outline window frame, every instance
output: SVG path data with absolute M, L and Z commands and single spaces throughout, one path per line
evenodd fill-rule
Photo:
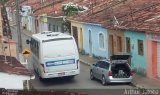
M 57 28 L 56 26 L 57 29 L 57 32 L 59 32 L 59 26 L 57 24 Z
M 122 52 L 123 51 L 122 42 L 122 37 L 121 36 L 117 36 L 117 48 L 118 52 Z
M 51 25 L 54 27 L 52 27 L 53 31 L 53 32 L 57 32 L 56 31 L 55 25 Z
M 101 68 L 108 70 L 109 68 L 109 63 L 105 61 L 101 61 L 104 63 L 100 63 L 104 66 L 102 67 Z M 107 65 L 107 69 L 106 67 Z
M 99 61 L 94 65 L 97 67 L 99 67 L 101 63 L 101 61 Z
M 40 47 L 40 43 L 33 38 L 31 38 L 31 42 L 30 47 L 33 54 L 38 58 L 39 58 L 39 53 Z
M 105 37 L 104 32 L 103 34 L 102 32 L 98 34 L 99 41 L 98 39 L 99 43 L 99 48 L 101 49 L 105 49 Z M 102 43 L 102 41 L 103 41 L 103 42 Z
M 48 30 L 51 31 L 51 24 L 49 22 L 48 26 Z
M 144 56 L 142 55 L 144 55 L 144 49 L 143 40 L 138 40 L 138 55 Z
M 126 37 L 126 52 L 130 53 L 131 51 L 131 42 L 130 37 Z

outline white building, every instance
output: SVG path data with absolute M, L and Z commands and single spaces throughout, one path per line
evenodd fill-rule
M 23 28 L 29 30 L 27 31 L 32 31 L 32 16 L 30 16 L 31 12 L 31 6 L 22 6 L 21 9 L 20 14 L 21 12 L 21 18 L 22 26 Z
M 20 63 L 15 57 L 11 57 L 7 56 L 6 60 L 7 59 L 9 63 L 5 63 L 5 57 L 6 56 L 0 55 L 0 88 L 11 89 L 16 89 L 20 90 L 24 89 L 24 84 L 23 84 L 25 80 L 27 80 L 34 79 L 34 75 L 29 71 L 21 64 Z M 12 59 L 12 64 L 10 60 Z M 26 85 L 28 85 L 27 83 Z

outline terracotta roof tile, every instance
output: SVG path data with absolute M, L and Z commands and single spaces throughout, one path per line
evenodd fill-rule
M 109 28 L 113 28 L 125 29 L 141 31 L 148 32 L 160 32 L 159 25 L 160 21 L 155 17 L 160 15 L 160 1 L 158 0 L 125 0 L 121 1 L 117 0 L 74 0 L 73 2 L 77 3 L 80 5 L 84 5 L 91 9 L 84 13 L 81 13 L 76 16 L 69 17 L 68 19 L 77 20 L 77 21 L 93 23 L 102 24 L 103 27 Z M 34 11 L 34 14 L 32 15 L 36 16 L 44 13 L 48 15 L 55 16 L 62 16 L 63 14 L 62 10 L 61 10 L 63 2 L 64 3 L 70 2 L 70 0 L 48 0 L 42 5 L 39 0 L 25 0 L 22 2 L 22 6 L 23 4 L 27 4 L 31 6 Z M 119 25 L 116 26 L 113 24 L 115 19 L 116 18 L 119 24 Z M 15 0 L 9 0 L 9 2 L 13 1 Z M 59 3 L 54 3 L 57 2 Z
M 70 2 L 70 0 L 55 0 L 51 2 L 50 0 L 50 3 L 46 3 L 45 5 L 37 7 L 38 8 L 33 11 L 34 13 L 32 14 L 36 16 L 37 15 L 46 14 L 52 16 L 63 16 L 64 15 L 62 11 L 62 4 L 65 4 Z M 87 0 L 74 0 L 73 2 L 79 5 L 88 6 L 89 6 L 89 1 Z
M 33 74 L 22 65 L 16 58 L 8 56 L 6 57 L 7 61 L 8 62 L 10 63 L 6 64 L 5 61 L 5 56 L 4 55 L 0 55 L 0 72 L 9 73 L 10 74 L 23 75 L 32 76 Z
M 118 28 L 121 29 L 134 30 L 138 31 L 151 32 L 159 32 L 160 34 L 160 29 L 158 25 L 159 23 L 159 19 L 158 21 L 156 17 L 159 17 L 160 19 L 160 1 L 158 0 L 124 0 L 125 2 L 113 0 L 108 0 L 95 6 L 85 13 L 79 14 L 77 16 L 73 16 L 68 18 L 70 20 L 75 20 L 77 21 L 95 23 L 102 24 L 103 27 L 114 29 Z M 116 22 L 117 19 L 118 25 L 115 25 L 114 22 Z M 149 20 L 150 19 L 152 20 Z M 148 20 L 150 21 L 147 21 Z

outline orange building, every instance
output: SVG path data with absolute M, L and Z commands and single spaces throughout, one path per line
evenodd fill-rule
M 148 33 L 146 34 L 147 36 L 147 42 L 146 40 L 147 44 L 147 70 L 146 68 L 147 72 L 147 76 L 150 78 L 155 79 L 160 79 L 160 33 Z

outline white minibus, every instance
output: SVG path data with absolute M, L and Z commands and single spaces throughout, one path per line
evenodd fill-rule
M 71 78 L 74 78 L 74 76 L 79 74 L 80 72 L 79 55 L 76 43 L 74 37 L 70 35 L 61 33 L 59 32 L 44 31 L 44 32 L 32 35 L 30 43 L 30 48 L 32 52 L 31 62 L 32 62 L 34 69 L 37 73 L 41 81 L 42 80 L 48 78 L 63 77 L 67 76 Z

